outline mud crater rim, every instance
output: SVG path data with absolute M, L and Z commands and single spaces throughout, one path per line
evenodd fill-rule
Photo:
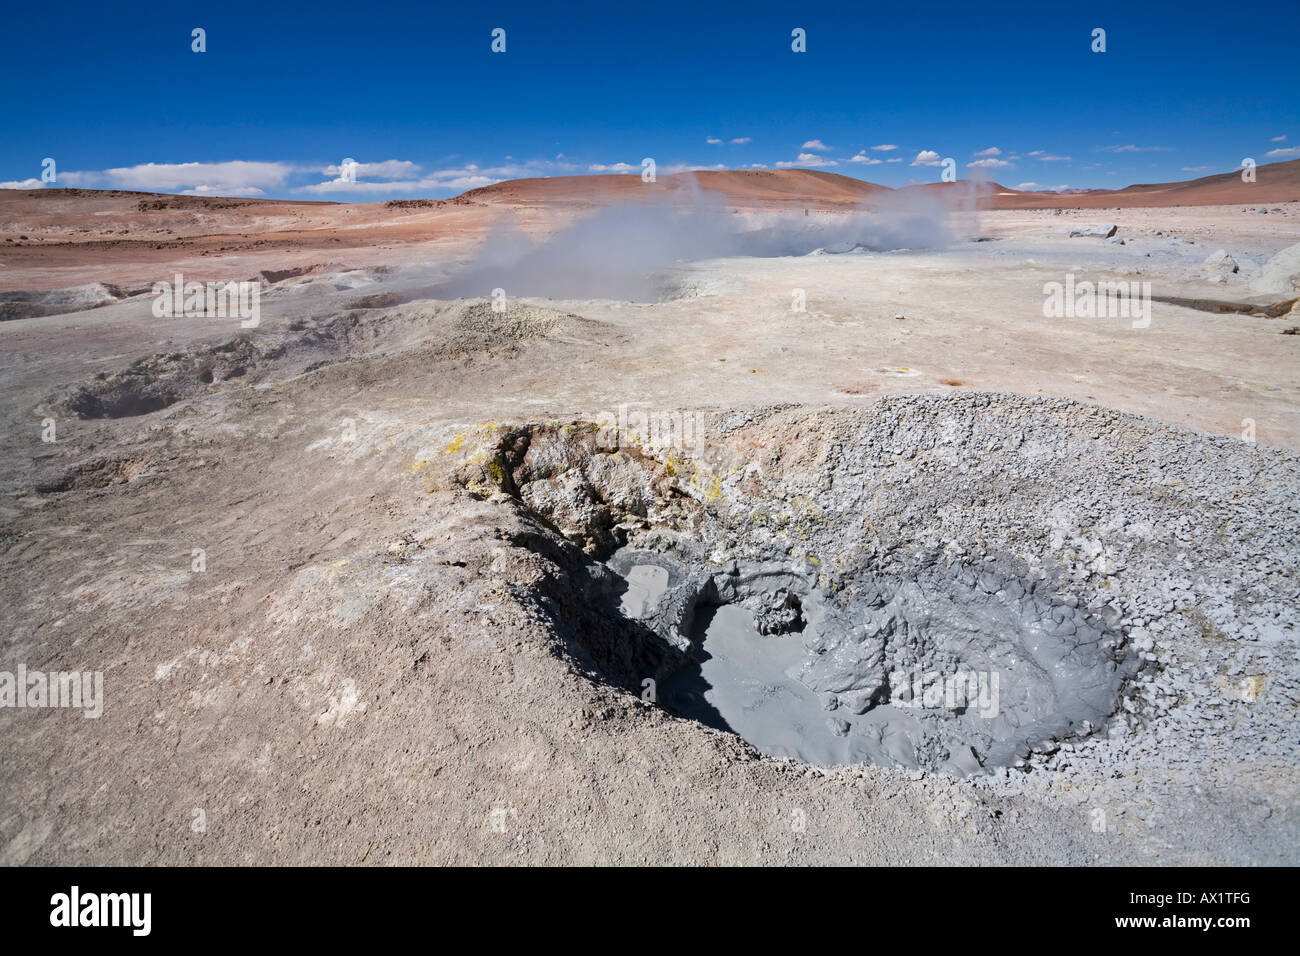
M 1105 729 L 1144 662 L 1130 650 L 1113 607 L 1088 608 L 1052 580 L 1015 570 L 1015 559 L 955 560 L 933 552 L 904 576 L 867 561 L 858 569 L 828 574 L 812 560 L 773 550 L 768 559 L 732 558 L 708 517 L 708 502 L 688 498 L 689 518 L 666 522 L 664 513 L 681 503 L 664 485 L 654 455 L 597 448 L 590 424 L 504 427 L 495 453 L 476 470 L 582 552 L 583 569 L 571 573 L 581 601 L 605 618 L 574 635 L 608 681 L 640 694 L 652 680 L 665 710 L 738 735 L 763 753 L 821 766 L 873 764 L 969 776 L 1003 767 L 1029 768 L 1030 760 Z M 767 649 L 786 662 L 780 674 L 747 667 L 745 657 L 765 658 Z M 676 692 L 693 680 L 697 693 L 685 702 Z M 780 702 L 796 704 L 797 718 L 782 716 Z M 747 728 L 736 715 L 768 714 Z M 714 645 L 713 621 L 729 632 Z

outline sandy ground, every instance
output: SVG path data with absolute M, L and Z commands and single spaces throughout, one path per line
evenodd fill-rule
M 5 427 L 2 578 L 6 664 L 104 672 L 105 714 L 93 721 L 67 711 L 0 711 L 0 859 L 7 863 L 430 862 L 1294 863 L 1298 820 L 1293 738 L 1234 774 L 1126 763 L 1119 784 L 1096 777 L 992 785 L 875 767 L 828 771 L 760 757 L 739 739 L 678 718 L 611 684 L 588 652 L 570 544 L 509 493 L 466 485 L 464 467 L 492 449 L 505 423 L 593 420 L 628 403 L 726 416 L 789 403 L 809 411 L 744 433 L 751 447 L 799 447 L 822 415 L 873 415 L 882 396 L 993 393 L 1075 400 L 1190 430 L 1164 433 L 1230 462 L 1244 430 L 1252 422 L 1259 452 L 1284 473 L 1300 444 L 1300 336 L 1281 334 L 1300 320 L 1154 302 L 1148 329 L 1117 319 L 1045 319 L 1043 283 L 1076 278 L 1151 281 L 1153 295 L 1193 300 L 1279 302 L 1250 288 L 1252 267 L 1300 240 L 1300 205 L 1133 209 L 990 211 L 950 249 L 710 260 L 681 266 L 663 302 L 510 299 L 523 324 L 494 326 L 460 302 L 359 300 L 405 286 L 405 271 L 468 257 L 503 209 L 471 202 L 393 211 L 286 205 L 273 224 L 263 212 L 175 209 L 190 237 L 135 235 L 89 254 L 50 223 L 20 222 L 28 238 L 0 258 L 4 290 L 48 290 L 101 281 L 131 292 L 179 271 L 196 280 L 274 275 L 255 331 L 225 319 L 156 319 L 144 294 L 87 311 L 0 321 Z M 175 385 L 165 409 L 107 419 L 79 418 L 71 401 L 78 387 L 136 389 L 142 377 L 122 374 L 146 355 L 143 377 Z M 530 232 L 557 229 L 574 211 L 520 210 Z M 1073 225 L 1115 222 L 1122 244 L 1066 235 Z M 1294 719 L 1293 675 L 1281 676 L 1272 703 Z M 1220 249 L 1246 265 L 1227 275 L 1202 263 Z M 1131 442 L 1149 426 L 1114 421 Z M 41 442 L 45 419 L 56 419 L 57 442 Z M 794 289 L 806 293 L 806 312 L 791 311 Z

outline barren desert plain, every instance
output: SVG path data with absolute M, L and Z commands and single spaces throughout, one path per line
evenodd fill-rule
M 0 191 L 1 612 L 6 659 L 46 673 L 102 671 L 102 714 L 0 708 L 0 862 L 9 864 L 314 863 L 1300 863 L 1300 160 L 1175 184 L 1053 195 L 964 182 L 893 190 L 811 169 L 504 181 L 451 199 L 344 204 L 64 189 Z M 159 285 L 251 283 L 257 316 L 159 314 Z M 1101 282 L 1135 292 L 1130 315 L 1081 292 Z M 928 675 L 972 679 L 964 704 Z M 1051 315 L 1052 288 L 1068 289 L 1069 309 Z

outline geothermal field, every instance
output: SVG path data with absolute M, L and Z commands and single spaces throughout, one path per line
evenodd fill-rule
M 1300 848 L 1300 160 L 1177 184 L 1043 194 L 969 181 L 892 189 L 805 169 L 536 178 L 503 182 L 448 199 L 343 204 L 69 189 L 0 191 L 0 382 L 3 422 L 0 591 L 7 662 L 24 662 L 26 680 L 0 678 L 0 862 L 11 864 L 582 863 L 1297 864 Z M 56 674 L 96 673 L 74 689 Z

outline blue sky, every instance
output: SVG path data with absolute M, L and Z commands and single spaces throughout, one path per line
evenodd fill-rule
M 1103 187 L 1183 179 L 1235 169 L 1247 155 L 1261 163 L 1300 158 L 1300 2 L 1281 0 L 1232 6 L 1219 3 L 748 3 L 494 4 L 446 9 L 435 3 L 74 3 L 14 5 L 9 14 L 0 183 L 11 188 L 39 186 L 42 159 L 54 158 L 58 185 L 353 201 L 447 196 L 499 179 L 623 170 L 653 156 L 661 173 L 680 168 L 820 168 L 894 186 L 938 180 L 941 158 L 953 157 L 962 177 L 982 174 L 1010 186 Z M 338 182 L 343 158 L 357 161 L 357 183 Z M 207 30 L 207 53 L 191 52 L 193 27 Z M 807 53 L 791 52 L 793 28 L 807 30 Z M 506 29 L 506 53 L 491 53 L 491 30 Z M 1106 29 L 1106 53 L 1091 52 L 1093 28 Z

